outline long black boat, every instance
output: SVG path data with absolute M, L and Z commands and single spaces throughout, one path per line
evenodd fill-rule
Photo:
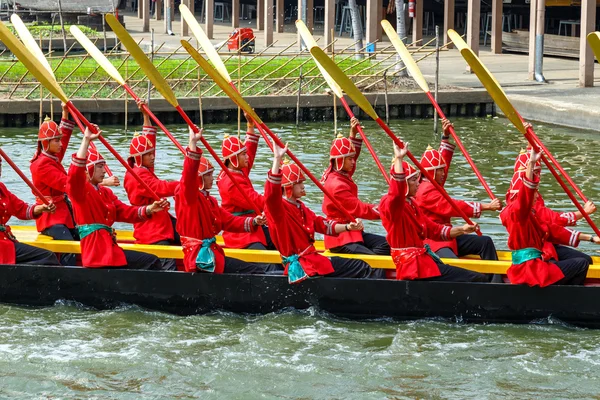
M 340 317 L 359 319 L 389 317 L 403 320 L 438 318 L 480 323 L 528 323 L 550 317 L 578 326 L 600 328 L 600 287 L 555 286 L 542 288 L 505 284 L 464 283 L 324 278 L 311 279 L 296 285 L 290 285 L 284 276 L 191 273 L 108 269 L 94 269 L 21 265 L 0 265 L 0 302 L 28 306 L 51 306 L 59 300 L 73 301 L 91 307 L 103 309 L 129 304 L 152 310 L 183 315 L 201 314 L 217 310 L 223 310 L 239 313 L 262 314 L 291 308 L 301 310 L 314 307 Z

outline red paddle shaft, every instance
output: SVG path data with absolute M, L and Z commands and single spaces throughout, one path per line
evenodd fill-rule
M 256 121 L 253 121 L 253 122 L 261 134 L 264 140 L 267 144 L 269 147 L 272 152 L 273 150 L 273 145 L 264 131 L 260 126 L 256 124 Z M 236 92 L 240 93 L 237 88 L 231 80 L 229 83 L 229 84 Z
M 390 180 L 387 172 L 381 163 L 374 150 L 370 142 L 364 133 L 361 126 L 359 124 L 358 130 L 364 142 L 377 165 L 389 186 Z M 343 106 L 347 113 L 350 118 L 354 118 L 355 116 L 344 97 L 341 97 L 340 99 Z
M 452 125 L 450 128 L 450 132 L 454 139 L 456 143 L 462 152 L 465 158 L 478 178 L 489 197 L 493 200 L 497 198 L 494 194 L 476 166 L 460 139 L 456 133 Z M 435 99 L 429 90 L 426 94 L 439 115 L 441 119 L 447 119 L 441 108 Z
M 21 178 L 31 189 L 34 195 L 40 199 L 45 205 L 49 205 L 50 203 L 37 187 L 34 186 L 32 182 L 28 179 L 20 169 L 10 158 L 4 151 L 4 150 L 0 148 L 0 156 L 6 160 L 6 161 L 12 168 Z
M 221 168 L 228 176 L 234 185 L 241 194 L 244 195 L 244 192 L 239 185 L 233 176 L 231 172 L 226 166 L 203 136 L 202 135 L 201 141 L 204 146 L 219 165 Z M 199 133 L 200 131 L 196 125 L 191 120 L 185 111 L 178 104 L 175 108 L 183 118 L 194 133 Z M 260 209 L 251 199 L 247 198 L 256 214 L 260 216 L 262 212 Z
M 355 222 L 355 218 L 339 203 L 336 198 L 332 196 L 326 188 L 314 176 L 302 162 L 288 149 L 286 153 L 302 170 L 324 194 L 326 196 L 330 199 L 336 208 L 345 216 L 347 220 Z M 286 147 L 279 137 L 268 128 L 264 122 L 259 125 L 261 125 L 262 129 L 270 135 L 274 143 L 281 148 Z
M 148 115 L 158 126 L 185 156 L 185 150 L 182 146 L 177 140 L 148 107 L 146 103 L 142 107 L 143 109 Z M 123 84 L 122 86 L 132 97 L 135 101 L 139 101 L 140 99 L 136 94 L 127 84 Z
M 588 213 L 586 213 L 571 191 L 567 186 L 553 166 L 542 153 L 542 160 L 556 180 L 579 211 L 596 234 L 600 237 L 600 231 L 596 225 L 591 219 Z M 540 151 L 540 148 L 533 137 L 527 132 L 526 138 L 536 151 Z
M 145 181 L 141 179 L 123 158 L 119 154 L 108 142 L 101 134 L 98 138 L 103 144 L 113 155 L 132 175 L 142 186 L 154 199 L 156 202 L 161 200 L 157 195 L 148 185 Z M 86 127 L 90 129 L 93 133 L 97 133 L 96 127 L 89 122 L 74 105 L 70 100 L 67 105 L 71 113 L 77 116 Z
M 562 167 L 546 147 L 536 135 L 532 128 L 528 128 L 527 132 L 531 137 L 537 145 L 552 162 L 573 188 L 579 196 L 583 202 L 587 202 L 588 200 L 587 198 L 564 169 Z
M 381 163 L 374 150 L 370 142 L 362 129 L 362 128 L 359 124 L 358 129 L 364 142 L 377 165 L 380 171 L 384 177 L 388 185 L 390 184 L 390 177 Z M 354 113 L 349 106 L 345 98 L 341 97 L 340 99 L 342 104 L 348 115 L 351 118 L 355 117 Z M 408 213 L 415 226 L 418 229 L 422 231 L 422 227 L 414 214 Z
M 412 154 L 410 151 L 407 154 L 409 158 L 426 178 L 427 178 L 442 195 L 451 206 L 457 214 L 465 220 L 469 225 L 475 225 L 466 214 L 457 206 L 452 198 L 448 194 L 445 190 L 429 173 Z M 378 117 L 376 121 L 380 126 L 388 135 L 399 148 L 404 148 L 404 144 L 390 129 L 381 118 Z M 478 229 L 476 234 L 481 235 L 481 233 Z
M 85 131 L 85 127 L 80 120 L 76 114 L 73 114 L 72 116 L 82 133 Z M 105 164 L 104 169 L 106 173 L 107 173 L 109 177 L 114 175 L 110 169 L 107 164 Z M 90 142 L 90 147 L 94 148 L 95 150 L 95 146 L 93 142 Z

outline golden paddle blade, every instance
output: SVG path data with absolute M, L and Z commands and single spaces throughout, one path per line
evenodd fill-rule
M 260 124 L 263 123 L 256 113 L 252 108 L 243 98 L 226 80 L 201 54 L 186 40 L 181 40 L 181 44 L 190 55 L 198 64 L 215 82 L 229 97 L 257 123 Z
M 313 47 L 318 47 L 317 43 L 312 35 L 302 20 L 296 20 L 296 26 L 301 37 L 304 42 L 309 49 L 309 50 Z M 315 58 L 316 64 L 322 75 L 330 88 L 338 98 L 343 98 L 343 91 L 342 89 L 320 64 Z
M 600 32 L 592 32 L 588 34 L 587 39 L 589 44 L 593 51 L 598 62 L 600 62 Z
M 224 63 L 208 37 L 207 36 L 194 16 L 186 5 L 180 3 L 179 9 L 183 18 L 187 23 L 195 38 L 197 39 L 208 58 L 213 64 L 215 69 L 224 77 L 228 83 L 232 81 Z
M 5 45 L 25 66 L 35 78 L 55 96 L 65 102 L 66 104 L 69 100 L 56 81 L 34 56 L 25 47 L 11 31 L 0 21 L 0 39 Z
M 332 78 L 353 101 L 375 121 L 379 118 L 377 114 L 365 96 L 348 77 L 323 50 L 318 47 L 314 47 L 309 50 L 316 60 L 328 73 Z
M 525 134 L 526 131 L 523 125 L 523 120 L 510 101 L 501 87 L 499 83 L 463 39 L 453 30 L 448 30 L 449 37 L 460 51 L 461 54 L 495 102 L 505 115 L 521 133 Z
M 382 20 L 381 24 L 385 32 L 404 63 L 411 76 L 422 89 L 426 93 L 430 91 L 428 84 L 412 56 L 390 23 L 386 20 Z
M 49 73 L 54 79 L 56 78 L 52 69 L 38 44 L 31 34 L 30 32 L 21 19 L 17 14 L 11 14 L 11 21 L 19 37 L 25 46 L 29 51 L 40 63 Z
M 89 54 L 106 72 L 110 76 L 118 83 L 121 85 L 125 85 L 125 81 L 121 75 L 111 62 L 107 58 L 85 34 L 75 25 L 71 25 L 70 30 L 71 33 L 75 38 L 84 48 Z
M 138 64 L 141 69 L 145 72 L 148 78 L 165 99 L 174 107 L 178 107 L 178 101 L 170 86 L 136 42 L 121 24 L 113 14 L 106 14 L 106 21 L 111 27 L 114 32 Z

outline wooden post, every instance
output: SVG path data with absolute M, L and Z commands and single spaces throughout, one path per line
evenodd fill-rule
M 164 29 L 165 33 L 169 33 L 172 29 L 172 23 L 174 20 L 174 0 L 165 0 L 164 3 L 164 16 L 165 14 L 164 23 Z
M 375 43 L 377 36 L 377 25 L 380 23 L 379 18 L 380 14 L 378 6 L 378 0 L 367 0 L 366 5 L 366 39 L 367 43 Z
M 444 19 L 443 40 L 445 44 L 450 42 L 447 32 L 450 29 L 454 29 L 455 23 L 455 0 L 444 0 Z M 451 44 L 447 46 L 448 49 L 452 49 L 453 45 Z
M 270 46 L 273 42 L 273 0 L 263 0 L 264 2 L 265 27 L 264 34 L 264 43 L 265 47 Z
M 492 0 L 492 22 L 491 45 L 491 49 L 493 54 L 502 54 L 502 24 L 503 4 L 503 0 Z M 488 33 L 485 31 L 484 35 Z M 486 20 L 487 22 L 487 15 Z
M 180 32 L 181 30 L 181 36 L 184 37 L 188 36 L 189 28 L 182 15 L 180 18 L 181 23 L 181 27 Z M 189 9 L 190 5 L 190 1 L 194 1 L 192 0 L 181 0 L 181 4 L 182 4 L 186 5 Z M 173 8 L 171 11 L 173 14 L 175 11 Z
M 387 18 L 387 12 L 386 8 L 383 7 L 383 0 L 379 0 L 377 1 L 377 5 L 379 12 L 379 16 L 378 20 L 381 21 Z M 377 25 L 377 37 L 378 41 L 381 41 L 383 36 L 383 30 L 382 26 L 380 22 L 378 22 Z
M 324 13 L 324 45 L 326 45 L 326 52 L 333 52 L 333 45 L 329 46 L 329 45 L 334 39 L 333 35 L 335 31 L 335 0 L 325 0 Z
M 536 19 L 537 11 L 537 0 L 530 0 L 530 13 L 529 44 L 528 67 L 528 80 L 534 80 L 535 64 L 535 45 L 536 29 L 537 17 Z
M 596 0 L 582 0 L 581 9 L 580 51 L 579 68 L 579 86 L 584 87 L 592 87 L 594 84 L 594 55 L 590 47 L 587 42 L 587 35 L 595 30 L 596 12 Z
M 150 30 L 150 0 L 142 0 L 142 16 L 143 26 L 142 31 L 145 32 L 149 32 Z
M 239 27 L 240 7 L 240 0 L 232 0 L 231 18 L 232 24 L 232 28 L 237 28 Z
M 468 0 L 467 32 L 467 42 L 475 54 L 478 55 L 479 53 L 480 25 L 480 0 Z M 467 64 L 467 72 L 472 72 L 470 67 Z
M 155 5 L 155 19 L 158 21 L 162 20 L 162 6 L 163 0 L 156 0 Z
M 213 39 L 214 21 L 214 0 L 205 0 L 205 30 L 204 28 L 206 34 L 209 39 Z M 192 7 L 189 8 L 193 11 L 193 6 L 194 0 L 191 0 Z
M 412 40 L 415 46 L 421 46 L 422 33 L 423 29 L 423 17 L 424 13 L 423 6 L 423 0 L 415 0 L 415 15 L 413 21 L 412 28 L 413 26 L 412 35 Z
M 312 33 L 314 29 L 314 0 L 305 0 L 306 2 L 306 8 L 307 6 L 305 19 L 304 21 L 310 32 Z
M 256 22 L 257 22 L 256 29 L 260 31 L 264 29 L 264 10 L 263 12 L 264 5 L 263 0 L 257 0 L 257 6 L 256 11 L 257 15 Z
M 143 17 L 143 1 L 145 0 L 138 0 L 137 5 L 137 14 L 139 19 L 142 19 Z M 185 0 L 181 0 L 183 1 Z
M 284 31 L 284 20 L 285 16 L 284 11 L 285 11 L 284 0 L 276 0 L 276 32 L 279 33 L 283 33 Z

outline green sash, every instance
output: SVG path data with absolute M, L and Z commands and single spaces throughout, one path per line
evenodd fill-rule
M 515 265 L 521 264 L 534 259 L 542 258 L 542 251 L 535 248 L 525 248 L 513 251 L 512 252 L 512 264 Z
M 12 234 L 11 230 L 4 225 L 2 224 L 0 224 L 0 232 L 4 232 L 11 241 L 16 241 L 16 237 Z
M 78 231 L 81 241 L 87 236 L 97 231 L 101 230 L 105 230 L 110 233 L 114 240 L 116 240 L 113 228 L 103 224 L 93 223 L 95 224 L 89 224 L 81 225 L 77 226 Z
M 290 284 L 298 283 L 308 278 L 299 261 L 299 255 L 295 254 L 287 257 L 282 256 L 282 261 L 283 265 L 288 264 L 288 280 Z
M 245 211 L 241 211 L 232 213 L 232 215 L 237 216 L 242 216 L 255 213 L 255 211 L 253 210 L 243 210 Z
M 434 252 L 433 252 L 428 244 L 425 244 L 424 247 L 426 251 L 427 254 L 433 258 L 436 262 L 441 263 L 441 260 L 439 256 Z
M 215 262 L 214 253 L 211 247 L 216 241 L 215 237 L 208 239 L 203 239 L 201 246 L 197 255 L 196 261 L 196 265 L 198 268 L 207 272 L 214 272 L 215 266 Z

